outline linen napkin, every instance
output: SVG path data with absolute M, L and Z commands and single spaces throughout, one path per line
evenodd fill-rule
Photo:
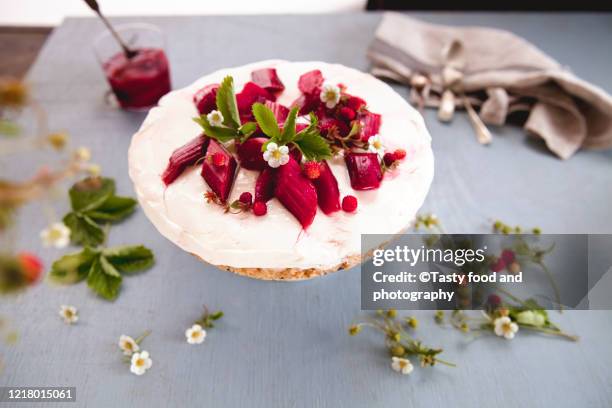
M 372 74 L 401 82 L 411 86 L 411 100 L 422 106 L 438 107 L 440 120 L 450 120 L 455 106 L 466 108 L 473 122 L 480 142 L 487 143 L 491 139 L 485 124 L 503 125 L 510 113 L 525 111 L 528 115 L 524 128 L 528 133 L 542 138 L 550 150 L 563 160 L 568 158 L 581 148 L 608 148 L 612 146 L 612 97 L 603 90 L 579 78 L 527 41 L 507 31 L 481 27 L 453 27 L 427 23 L 396 13 L 386 13 L 375 34 L 375 38 L 368 50 L 368 57 L 373 63 Z M 477 114 L 473 106 L 481 108 Z

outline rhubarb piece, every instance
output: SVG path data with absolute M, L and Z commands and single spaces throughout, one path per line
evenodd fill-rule
M 372 136 L 378 134 L 381 123 L 381 115 L 367 111 L 360 118 L 361 127 L 360 134 L 361 140 L 365 142 Z
M 253 82 L 247 82 L 240 93 L 236 95 L 237 104 L 241 120 L 252 120 L 253 117 L 251 109 L 253 104 L 259 102 L 264 104 L 266 100 L 275 101 L 275 96 L 271 94 L 263 88 Z
M 187 167 L 193 165 L 200 159 L 205 156 L 208 144 L 210 139 L 202 135 L 200 135 L 181 147 L 174 151 L 171 156 L 167 167 L 162 175 L 162 180 L 167 187 L 169 185 L 178 178 Z
M 346 103 L 346 106 L 357 112 L 358 111 L 363 107 L 366 106 L 366 102 L 363 99 L 356 96 L 349 96 Z
M 210 84 L 201 89 L 195 93 L 193 97 L 193 101 L 200 114 L 207 114 L 216 108 L 216 94 L 220 84 Z
M 301 163 L 302 159 L 302 152 L 294 145 L 290 147 L 290 149 L 289 153 L 297 163 Z
M 255 204 L 253 206 L 253 211 L 254 215 L 258 216 L 262 216 L 266 214 L 267 212 L 267 206 L 265 202 L 258 201 L 260 202 L 255 202 Z
M 270 166 L 267 163 L 263 158 L 262 147 L 268 140 L 267 138 L 259 137 L 251 137 L 244 142 L 237 146 L 237 154 L 242 167 L 249 170 L 257 170 L 261 171 Z
M 350 133 L 350 129 L 348 125 L 343 121 L 330 117 L 324 117 L 319 121 L 318 125 L 320 133 L 324 136 L 328 136 L 332 132 L 337 131 L 339 136 L 345 137 Z
M 380 164 L 376 153 L 362 153 L 350 152 L 345 156 L 345 160 L 349 174 L 352 188 L 356 190 L 368 190 L 378 188 L 382 179 L 382 173 Z
M 305 94 L 309 94 L 318 93 L 324 81 L 323 75 L 320 70 L 313 70 L 301 75 L 298 81 L 298 87 L 301 92 Z
M 357 198 L 351 195 L 348 195 L 343 198 L 342 203 L 342 210 L 346 212 L 352 212 L 356 211 L 358 204 Z
M 223 203 L 226 202 L 231 190 L 234 180 L 235 172 L 237 167 L 237 163 L 233 156 L 220 144 L 215 140 L 210 140 L 207 151 L 206 158 L 203 163 L 201 175 L 212 190 Z M 224 156 L 224 165 L 218 166 L 213 163 L 213 156 L 220 154 Z
M 312 181 L 316 189 L 319 206 L 326 215 L 340 210 L 340 194 L 337 181 L 334 175 L 326 161 L 322 161 L 319 165 L 320 172 L 319 176 Z
M 277 180 L 274 195 L 283 205 L 300 223 L 304 229 L 308 228 L 312 223 L 316 214 L 317 208 L 317 193 L 315 188 L 311 181 L 302 174 L 300 165 L 291 158 L 287 164 L 279 167 Z
M 255 188 L 255 202 L 266 202 L 270 200 L 274 195 L 274 191 L 276 183 L 277 170 L 267 167 L 259 175 L 256 181 Z
M 270 101 L 268 100 L 263 104 L 267 107 L 273 112 L 277 122 L 279 126 L 284 123 L 289 113 L 289 109 L 283 105 L 276 102 Z
M 251 77 L 253 82 L 263 88 L 269 92 L 273 94 L 277 94 L 283 91 L 285 87 L 281 81 L 278 76 L 275 68 L 265 68 L 256 70 L 251 73 Z

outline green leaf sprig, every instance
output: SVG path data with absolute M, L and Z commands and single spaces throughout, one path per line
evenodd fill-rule
M 106 238 L 106 232 L 100 224 L 104 224 L 117 222 L 129 216 L 134 210 L 136 203 L 135 199 L 115 195 L 115 183 L 113 179 L 98 177 L 89 177 L 74 184 L 69 191 L 72 211 L 64 216 L 63 222 L 71 230 L 71 241 L 75 244 L 94 247 L 102 244 Z
M 318 161 L 324 160 L 332 157 L 332 151 L 327 140 L 320 135 L 317 125 L 318 123 L 317 117 L 311 111 L 309 126 L 299 132 L 296 132 L 296 121 L 299 110 L 299 107 L 294 107 L 290 112 L 281 130 L 272 110 L 260 103 L 255 103 L 252 108 L 252 111 L 257 123 L 262 131 L 270 138 L 262 147 L 263 152 L 267 147 L 268 143 L 274 142 L 280 146 L 292 144 L 298 148 L 307 160 Z
M 212 126 L 206 115 L 202 115 L 193 119 L 204 129 L 204 133 L 209 137 L 215 139 L 221 143 L 225 143 L 233 140 L 237 140 L 243 142 L 251 136 L 258 127 L 254 122 L 247 122 L 243 125 L 241 122 L 236 99 L 233 77 L 227 75 L 221 83 L 217 91 L 216 98 L 216 102 L 217 110 L 223 115 L 223 126 Z
M 53 263 L 50 273 L 50 277 L 53 281 L 64 284 L 73 284 L 86 279 L 88 285 L 95 293 L 108 300 L 113 300 L 118 296 L 122 281 L 123 275 L 129 275 L 146 269 L 154 264 L 154 256 L 151 250 L 141 245 L 134 246 L 121 246 L 109 248 L 96 249 L 86 246 L 82 251 L 66 255 Z

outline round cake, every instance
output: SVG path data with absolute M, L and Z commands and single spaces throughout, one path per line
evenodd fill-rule
M 385 83 L 368 74 L 340 65 L 321 62 L 290 62 L 273 60 L 220 70 L 203 77 L 187 87 L 167 94 L 149 113 L 138 132 L 133 136 L 129 151 L 129 173 L 144 212 L 161 234 L 184 250 L 219 268 L 260 279 L 287 280 L 307 279 L 354 266 L 361 262 L 361 234 L 399 234 L 409 227 L 426 196 L 433 178 L 433 156 L 430 136 L 419 113 Z M 314 216 L 306 221 L 300 206 L 307 206 L 312 185 L 319 189 L 318 173 L 292 174 L 284 180 L 277 179 L 271 198 L 249 201 L 244 198 L 251 198 L 263 172 L 241 164 L 240 157 L 232 171 L 229 191 L 215 194 L 202 166 L 227 166 L 226 156 L 212 153 L 212 145 L 232 156 L 244 140 L 207 142 L 209 154 L 167 179 L 169 160 L 178 149 L 203 135 L 203 128 L 193 120 L 202 114 L 209 126 L 215 119 L 202 106 L 197 93 L 232 76 L 234 88 L 244 94 L 256 76 L 255 72 L 274 73 L 273 81 L 255 81 L 270 92 L 272 103 L 259 98 L 271 107 L 277 104 L 291 108 L 316 86 L 316 95 L 311 99 L 325 118 L 319 117 L 318 127 L 336 146 L 331 157 L 327 157 L 322 172 L 330 170 L 336 196 L 327 203 L 321 203 L 323 194 L 319 192 L 319 205 Z M 367 152 L 375 152 L 382 172 L 374 189 L 354 179 L 355 169 L 366 167 Z M 292 155 L 289 163 L 267 161 L 271 170 L 288 172 L 290 166 L 307 168 L 308 154 L 304 145 L 304 157 Z M 297 121 L 297 129 L 304 129 L 311 119 L 302 103 Z M 343 140 L 358 140 L 353 147 L 337 148 L 338 143 L 345 147 Z M 309 82 L 304 73 L 317 73 L 316 79 Z M 241 110 L 245 96 L 237 94 L 238 105 Z M 260 134 L 266 127 L 257 121 Z M 349 108 L 356 100 L 365 102 Z M 272 149 L 270 142 L 262 151 Z M 334 90 L 340 93 L 334 101 Z M 352 153 L 354 148 L 365 153 Z M 378 121 L 373 128 L 372 117 Z M 384 150 L 373 147 L 383 145 Z M 350 131 L 343 129 L 348 124 Z

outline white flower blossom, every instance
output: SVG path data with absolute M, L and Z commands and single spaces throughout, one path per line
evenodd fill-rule
M 145 373 L 152 365 L 152 359 L 147 351 L 143 351 L 141 352 L 137 352 L 132 355 L 130 371 L 137 375 L 141 375 Z
M 289 150 L 287 146 L 278 146 L 275 142 L 271 142 L 267 144 L 266 150 L 263 154 L 263 157 L 270 167 L 274 168 L 278 168 L 279 166 L 287 164 L 289 161 Z
M 100 165 L 93 163 L 92 163 L 85 168 L 86 172 L 89 173 L 90 176 L 95 177 L 100 176 L 102 169 Z
M 379 135 L 373 135 L 368 138 L 368 151 L 373 153 L 377 153 L 379 157 L 383 157 L 385 150 Z
M 323 103 L 325 103 L 327 108 L 331 109 L 335 107 L 340 100 L 341 92 L 340 88 L 336 85 L 327 83 L 323 85 L 320 95 L 320 98 Z
M 61 305 L 60 308 L 59 314 L 62 318 L 66 324 L 72 324 L 77 322 L 78 320 L 78 311 L 75 306 L 65 305 Z
M 74 156 L 76 160 L 84 162 L 89 161 L 91 158 L 91 151 L 86 147 L 78 147 L 74 152 Z
M 221 112 L 217 110 L 214 110 L 207 114 L 208 123 L 209 122 L 211 126 L 217 127 L 221 127 L 223 124 L 224 118 Z
M 46 247 L 52 246 L 59 249 L 66 247 L 70 241 L 70 229 L 64 224 L 60 222 L 57 222 L 52 224 L 47 228 L 41 231 L 40 236 L 43 242 L 43 245 Z
M 124 355 L 129 356 L 136 352 L 138 352 L 140 349 L 139 345 L 136 342 L 132 337 L 125 335 L 121 335 L 119 341 L 119 346 L 123 352 Z
M 519 329 L 518 325 L 514 322 L 507 316 L 503 316 L 498 318 L 494 320 L 494 331 L 497 336 L 503 337 L 507 339 L 511 339 L 514 338 L 515 334 Z
M 404 375 L 410 374 L 413 370 L 414 368 L 411 362 L 407 359 L 394 356 L 393 358 L 392 356 L 392 361 L 391 366 L 393 370 Z
M 190 344 L 198 344 L 202 343 L 205 339 L 207 334 L 200 324 L 194 324 L 193 326 L 186 330 L 185 334 L 187 342 Z

